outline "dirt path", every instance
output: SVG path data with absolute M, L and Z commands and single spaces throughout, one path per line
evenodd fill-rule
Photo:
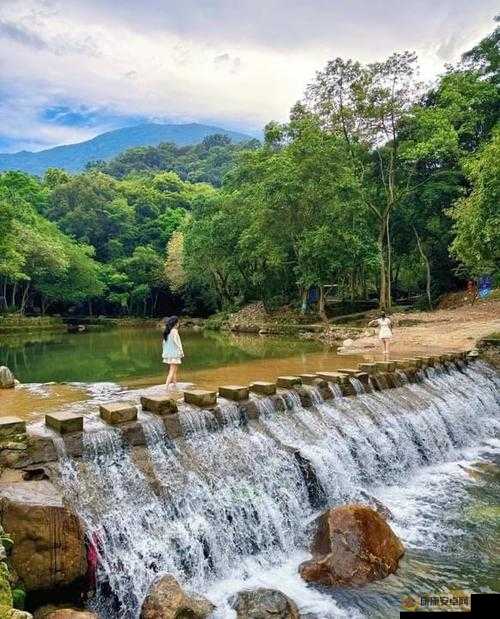
M 500 331 L 500 300 L 477 301 L 474 305 L 464 305 L 457 308 L 437 310 L 430 312 L 418 312 L 395 314 L 391 317 L 395 322 L 394 335 L 391 345 L 391 356 L 398 357 L 407 356 L 411 353 L 420 354 L 428 354 L 469 350 L 473 348 L 477 340 L 496 331 Z M 380 343 L 375 333 L 371 336 L 356 339 L 351 348 L 346 348 L 346 352 L 359 352 L 379 357 Z

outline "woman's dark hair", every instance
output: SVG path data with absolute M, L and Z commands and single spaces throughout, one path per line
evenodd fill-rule
M 176 316 L 172 316 L 165 319 L 165 325 L 163 335 L 163 339 L 166 341 L 170 332 L 175 326 L 179 321 L 179 318 Z
M 386 316 L 386 315 L 385 311 L 381 311 L 380 316 L 382 317 L 380 318 L 385 318 Z

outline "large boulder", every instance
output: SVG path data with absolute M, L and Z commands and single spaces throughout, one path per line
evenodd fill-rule
M 280 591 L 264 588 L 260 588 L 252 590 L 238 592 L 230 601 L 231 605 L 237 613 L 237 619 L 299 619 L 300 615 L 297 607 L 295 603 Z
M 403 545 L 382 516 L 372 509 L 362 505 L 354 504 L 328 510 L 319 517 L 311 549 L 314 558 L 301 564 L 299 568 L 300 574 L 304 580 L 331 586 L 339 586 L 360 585 L 383 578 L 396 571 L 400 559 L 404 553 Z
M 4 366 L 0 366 L 0 389 L 14 388 L 16 383 L 15 378 L 13 374 L 8 367 Z
M 78 519 L 63 503 L 62 496 L 50 482 L 43 480 L 0 484 L 0 520 L 3 527 L 12 537 L 14 544 L 10 558 L 10 563 L 28 591 L 58 588 L 83 579 L 86 573 L 87 565 L 83 532 Z
M 196 595 L 188 595 L 181 587 L 175 578 L 170 575 L 165 575 L 153 584 L 142 606 L 141 613 L 141 619 L 203 619 L 209 616 L 215 609 L 214 605 L 204 598 Z

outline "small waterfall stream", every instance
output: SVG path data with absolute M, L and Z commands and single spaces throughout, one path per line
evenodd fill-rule
M 84 520 L 87 535 L 99 552 L 97 589 L 89 605 L 107 619 L 136 619 L 148 588 L 158 575 L 169 572 L 189 588 L 203 592 L 219 603 L 218 617 L 233 617 L 218 594 L 222 581 L 242 582 L 267 569 L 281 570 L 292 557 L 306 556 L 308 524 L 319 508 L 365 498 L 375 488 L 404 483 L 424 468 L 456 458 L 457 450 L 473 446 L 498 434 L 500 404 L 497 373 L 481 361 L 465 367 L 428 368 L 419 383 L 409 384 L 404 377 L 400 388 L 367 394 L 359 381 L 351 379 L 358 396 L 346 399 L 336 390 L 334 399 L 323 401 L 318 390 L 312 388 L 314 407 L 304 409 L 295 393 L 287 393 L 277 411 L 271 399 L 259 397 L 260 420 L 241 420 L 237 406 L 227 405 L 220 410 L 221 425 L 210 411 L 182 412 L 179 417 L 186 437 L 173 442 L 166 437 L 161 419 L 146 415 L 143 424 L 147 448 L 131 448 L 124 444 L 119 429 L 109 428 L 84 434 L 84 455 L 80 461 L 65 456 L 62 440 L 58 443 L 62 485 L 67 498 Z M 326 607 L 340 615 L 334 601 L 322 601 Z M 321 594 L 310 592 L 314 600 Z

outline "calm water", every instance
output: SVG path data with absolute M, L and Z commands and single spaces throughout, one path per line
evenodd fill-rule
M 0 365 L 7 365 L 22 383 L 73 382 L 95 382 L 100 381 L 127 382 L 148 377 L 159 376 L 165 369 L 161 361 L 161 331 L 156 329 L 129 329 L 77 334 L 62 333 L 0 337 Z M 186 356 L 182 368 L 183 372 L 190 372 L 240 364 L 266 359 L 280 359 L 322 351 L 322 346 L 316 342 L 277 338 L 185 331 L 181 333 Z

